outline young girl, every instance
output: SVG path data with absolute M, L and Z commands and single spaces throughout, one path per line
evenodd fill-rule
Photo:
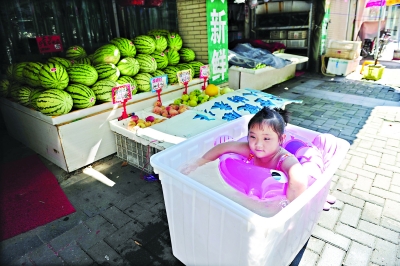
M 213 147 L 194 163 L 187 166 L 181 172 L 187 174 L 204 164 L 215 160 L 225 153 L 235 153 L 249 158 L 248 160 L 255 165 L 267 168 L 274 169 L 284 172 L 288 178 L 287 197 L 289 202 L 293 200 L 306 190 L 308 183 L 308 176 L 295 156 L 288 152 L 281 146 L 285 138 L 284 130 L 288 120 L 288 116 L 287 111 L 278 108 L 270 109 L 265 107 L 254 115 L 249 122 L 248 127 L 248 142 L 237 142 L 233 141 L 222 143 Z

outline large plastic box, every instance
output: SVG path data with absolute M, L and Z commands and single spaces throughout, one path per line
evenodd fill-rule
M 350 60 L 358 58 L 360 54 L 361 50 L 361 46 L 362 42 L 360 41 L 347 41 L 329 40 L 328 45 L 328 47 L 325 56 L 330 57 L 344 59 Z
M 346 76 L 351 73 L 355 71 L 360 62 L 361 58 L 359 56 L 359 58 L 351 60 L 342 59 L 334 58 L 329 58 L 327 69 L 327 73 Z
M 180 261 L 187 265 L 289 265 L 309 238 L 321 212 L 329 190 L 331 178 L 344 158 L 349 148 L 349 142 L 338 138 L 338 148 L 335 155 L 336 160 L 331 164 L 322 177 L 315 182 L 301 195 L 286 207 L 273 216 L 268 217 L 258 214 L 230 197 L 217 192 L 218 187 L 208 186 L 179 172 L 179 167 L 186 162 L 190 162 L 202 155 L 214 145 L 215 137 L 223 135 L 229 135 L 236 139 L 247 135 L 247 124 L 252 115 L 247 115 L 204 132 L 168 149 L 162 151 L 151 157 L 151 164 L 161 180 L 169 226 L 173 253 Z M 288 129 L 302 135 L 308 139 L 312 139 L 319 133 L 289 125 Z M 205 180 L 212 180 L 219 177 L 211 175 L 205 176 Z

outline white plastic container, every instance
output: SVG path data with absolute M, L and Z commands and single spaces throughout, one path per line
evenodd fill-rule
M 319 179 L 304 193 L 286 207 L 271 217 L 260 215 L 246 207 L 246 203 L 235 201 L 235 197 L 231 195 L 218 193 L 218 187 L 207 186 L 179 172 L 178 167 L 199 157 L 212 147 L 216 136 L 229 135 L 235 139 L 239 139 L 247 134 L 247 124 L 252 115 L 248 115 L 221 125 L 156 154 L 150 158 L 151 164 L 161 180 L 171 238 L 173 254 L 182 262 L 187 265 L 288 265 L 294 258 L 309 238 L 322 210 L 328 192 L 331 179 L 349 149 L 349 142 L 338 139 L 339 147 L 335 155 L 336 159 L 325 172 L 323 177 Z M 319 133 L 289 125 L 288 129 L 302 135 L 308 139 L 312 139 Z M 210 176 L 204 180 L 218 177 Z
M 327 73 L 346 76 L 351 73 L 355 71 L 360 62 L 361 58 L 362 57 L 360 57 L 356 59 L 350 60 L 335 58 L 330 57 L 329 60 L 327 68 Z

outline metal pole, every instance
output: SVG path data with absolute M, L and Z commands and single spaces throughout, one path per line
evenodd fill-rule
M 113 11 L 114 15 L 115 25 L 116 37 L 120 37 L 119 27 L 118 22 L 118 18 L 116 5 L 116 1 L 114 0 L 112 0 Z
M 375 46 L 375 52 L 374 57 L 375 61 L 375 65 L 377 64 L 378 56 L 378 52 L 380 48 L 380 33 L 381 19 L 382 11 L 382 7 L 384 0 L 381 0 L 380 5 L 380 10 L 378 20 L 378 25 L 377 42 L 376 40 L 377 44 Z

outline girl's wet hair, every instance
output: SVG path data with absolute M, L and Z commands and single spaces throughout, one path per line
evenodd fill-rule
M 275 108 L 271 109 L 267 107 L 264 107 L 252 117 L 248 124 L 248 129 L 250 132 L 250 129 L 257 125 L 262 126 L 262 125 L 266 125 L 272 128 L 272 129 L 278 136 L 281 141 L 282 136 L 284 133 L 285 126 L 286 126 L 289 120 L 289 112 L 283 109 L 279 108 Z

